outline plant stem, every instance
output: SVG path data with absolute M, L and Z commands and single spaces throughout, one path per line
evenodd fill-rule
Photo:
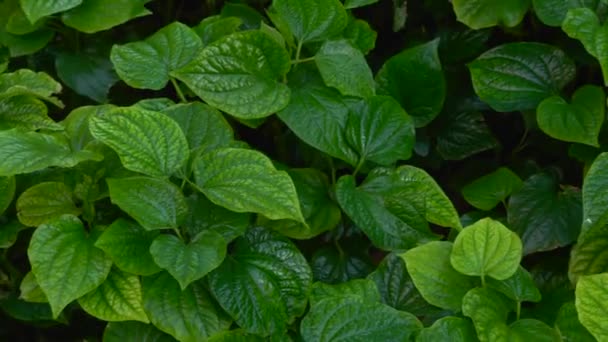
M 363 157 L 361 157 L 352 175 L 354 179 L 358 173 L 363 165 L 365 161 L 365 158 Z
M 301 59 L 297 59 L 293 60 L 290 62 L 292 65 L 296 65 L 302 63 L 313 61 L 315 60 L 315 56 Z
M 519 320 L 520 319 L 521 309 L 521 301 L 517 301 L 516 314 L 516 320 Z
M 300 59 L 301 52 L 303 45 L 302 41 L 299 41 L 296 50 L 296 54 L 295 59 L 296 65 Z
M 484 288 L 486 287 L 485 274 L 481 274 L 481 279 L 482 287 Z
M 180 88 L 178 83 L 177 82 L 174 78 L 170 78 L 170 79 L 175 90 L 181 102 L 185 103 L 187 100 L 184 95 Z
M 177 228 L 173 228 L 173 230 L 176 234 L 180 240 L 185 241 L 179 229 Z

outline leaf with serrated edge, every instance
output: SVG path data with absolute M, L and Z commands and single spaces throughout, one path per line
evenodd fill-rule
M 604 273 L 593 275 L 580 277 L 576 287 L 576 299 L 575 303 L 577 312 L 578 312 L 580 321 L 598 341 L 605 341 L 608 337 L 608 326 L 607 322 L 608 312 L 608 273 Z
M 30 227 L 39 225 L 55 219 L 65 214 L 79 215 L 81 211 L 74 202 L 72 191 L 66 184 L 58 182 L 44 182 L 35 185 L 22 193 L 18 199 L 16 205 L 18 218 L 21 223 Z
M 273 3 L 273 10 L 282 18 L 289 29 L 300 43 L 315 41 L 326 39 L 339 34 L 347 26 L 347 13 L 339 0 L 275 0 Z

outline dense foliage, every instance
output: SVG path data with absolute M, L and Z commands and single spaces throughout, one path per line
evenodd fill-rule
M 332 341 L 608 341 L 608 166 L 605 87 L 608 83 L 608 6 L 607 0 L 349 0 L 197 1 L 175 0 L 0 0 L 0 340 L 13 341 Z

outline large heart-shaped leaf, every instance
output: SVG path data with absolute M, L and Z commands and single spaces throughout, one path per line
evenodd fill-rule
M 578 313 L 580 321 L 598 341 L 602 341 L 608 339 L 608 287 L 608 273 L 601 273 L 603 274 L 592 275 L 581 277 L 578 282 L 576 288 L 576 309 Z
M 193 92 L 210 105 L 239 118 L 246 119 L 264 118 L 284 108 L 289 102 L 290 92 L 287 86 L 276 81 L 285 75 L 290 67 L 290 59 L 287 51 L 268 35 L 260 31 L 248 31 L 231 34 L 205 47 L 199 55 L 186 66 L 171 73 L 171 75 L 187 84 Z
M 58 219 L 38 227 L 32 236 L 28 249 L 28 255 L 35 277 L 48 299 L 55 319 L 69 303 L 93 290 L 103 283 L 110 271 L 112 261 L 99 249 L 94 246 L 94 239 L 88 236 L 81 222 L 77 217 L 70 215 L 64 215 Z
M 339 0 L 275 0 L 272 7 L 275 12 L 284 20 L 289 30 L 297 39 L 300 44 L 313 41 L 323 40 L 337 35 L 346 27 L 348 18 L 347 13 Z
M 605 117 L 606 97 L 602 88 L 595 86 L 586 85 L 578 89 L 572 97 L 572 103 L 568 103 L 562 98 L 558 96 L 552 96 L 542 101 L 537 108 L 537 120 L 540 129 L 550 136 L 557 139 L 570 142 L 581 143 L 593 146 L 599 146 L 598 137 Z
M 74 202 L 73 193 L 71 189 L 65 184 L 60 182 L 44 182 L 35 185 L 22 193 L 19 197 L 16 204 L 17 210 L 17 216 L 22 224 L 32 227 L 42 224 L 55 219 L 65 214 L 79 215 L 81 211 Z
M 122 24 L 132 19 L 148 15 L 153 13 L 143 6 L 151 0 L 116 0 L 109 3 L 104 0 L 85 0 L 81 5 L 62 14 L 62 20 L 64 24 L 77 30 L 87 33 L 93 33 L 106 30 L 118 25 Z
M 453 0 L 452 4 L 458 20 L 470 27 L 474 29 L 479 29 L 499 25 L 503 25 L 507 27 L 513 27 L 520 23 L 524 17 L 530 5 L 530 0 L 515 0 L 505 1 L 483 0 Z

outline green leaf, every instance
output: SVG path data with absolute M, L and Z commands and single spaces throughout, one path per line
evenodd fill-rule
M 605 195 L 608 194 L 608 178 L 605 171 L 608 167 L 608 153 L 601 153 L 595 160 L 589 169 L 585 177 L 582 190 L 583 194 L 583 224 L 581 229 L 580 240 L 588 233 L 597 229 L 601 229 L 608 224 L 608 197 Z
M 175 340 L 170 336 L 158 330 L 152 325 L 134 321 L 128 321 L 124 322 L 111 322 L 106 325 L 103 336 L 103 342 L 123 342 L 127 341 L 150 342 L 174 342 Z
M 290 91 L 286 85 L 277 81 L 287 73 L 290 67 L 288 52 L 269 36 L 261 31 L 248 31 L 231 34 L 209 45 L 203 49 L 198 57 L 191 61 L 188 65 L 171 73 L 171 75 L 184 82 L 198 96 L 211 106 L 241 119 L 252 119 L 266 117 L 284 108 L 289 103 Z
M 519 234 L 523 242 L 525 255 L 538 251 L 544 251 L 553 249 L 573 243 L 577 238 L 580 232 L 582 219 L 581 214 L 581 195 L 579 189 L 569 186 L 560 186 L 555 178 L 548 174 L 537 174 L 527 179 L 521 189 L 510 197 L 507 211 L 510 228 Z
M 111 201 L 132 217 L 144 228 L 148 230 L 178 228 L 184 220 L 188 210 L 187 204 L 183 195 L 178 187 L 166 180 L 157 179 L 145 177 L 132 177 L 128 178 L 107 178 Z
M 458 234 L 453 247 L 451 255 L 451 264 L 458 272 L 472 276 L 481 276 L 483 282 L 485 282 L 485 275 L 489 276 L 498 280 L 504 280 L 514 275 L 518 268 L 522 257 L 522 243 L 517 235 L 499 222 L 489 218 L 485 218 L 466 228 Z
M 7 18 L 5 28 L 6 32 L 11 34 L 18 35 L 24 35 L 35 31 L 44 25 L 44 21 L 35 22 L 31 22 L 23 11 L 21 7 L 17 7 Z
M 477 208 L 486 211 L 490 210 L 500 203 L 505 201 L 507 197 L 521 188 L 523 184 L 522 180 L 508 168 L 502 167 L 495 171 L 479 178 L 468 184 L 462 188 L 462 194 L 464 198 L 468 203 Z
M 572 249 L 570 257 L 568 275 L 572 283 L 576 283 L 580 276 L 608 272 L 608 225 L 595 228 L 586 232 L 585 234 L 580 236 L 578 242 Z
M 57 82 L 47 74 L 43 72 L 37 72 L 27 69 L 21 69 L 11 73 L 0 74 L 0 99 L 8 98 L 21 95 L 28 95 L 36 97 L 49 102 L 59 107 L 63 107 L 62 101 L 51 95 L 61 92 L 62 88 L 61 84 Z
M 203 277 L 221 264 L 226 255 L 227 244 L 221 235 L 213 231 L 203 231 L 187 244 L 174 235 L 162 234 L 157 237 L 150 246 L 150 252 L 157 265 L 166 270 L 178 281 L 182 290 L 186 289 L 189 284 Z
M 77 150 L 85 149 L 89 143 L 95 141 L 90 131 L 89 126 L 90 117 L 106 113 L 115 107 L 112 105 L 101 105 L 97 106 L 85 106 L 79 107 L 70 112 L 66 118 L 60 123 L 65 127 L 65 131 L 69 137 L 72 149 Z
M 0 301 L 0 307 L 6 315 L 21 321 L 31 322 L 50 321 L 54 320 L 48 303 L 32 303 L 21 300 L 14 296 L 7 298 Z
M 222 332 L 211 337 L 207 342 L 263 342 L 267 340 L 257 335 L 249 334 L 245 330 L 241 329 L 237 329 L 235 330 L 231 330 Z
M 19 288 L 20 294 L 19 299 L 29 302 L 38 303 L 48 303 L 48 299 L 40 287 L 33 273 L 30 271 L 25 275 L 21 281 Z
M 361 250 L 355 246 L 348 249 L 349 245 L 343 245 L 340 249 L 331 247 L 322 247 L 315 251 L 312 257 L 311 266 L 314 278 L 316 280 L 328 283 L 339 283 L 354 279 L 366 277 L 374 268 L 372 261 L 366 250 Z
M 16 204 L 17 212 L 17 216 L 22 224 L 31 227 L 37 226 L 57 219 L 64 214 L 79 215 L 82 211 L 75 205 L 72 191 L 68 186 L 63 183 L 57 182 L 44 182 L 35 185 L 22 193 L 19 197 Z
M 83 310 L 96 318 L 107 321 L 125 321 L 129 320 L 140 321 L 145 323 L 149 322 L 143 307 L 142 292 L 140 281 L 137 276 L 125 273 L 119 270 L 114 269 L 109 274 L 106 280 L 97 288 L 79 299 L 78 301 Z
M 234 248 L 234 253 L 217 269 L 210 274 L 209 283 L 212 292 L 226 312 L 232 316 L 238 325 L 250 332 L 264 336 L 282 334 L 286 329 L 288 324 L 293 322 L 296 317 L 302 315 L 307 305 L 312 279 L 312 274 L 305 258 L 291 241 L 273 232 L 260 228 L 253 228 L 243 237 L 238 239 Z
M 83 4 L 62 14 L 62 20 L 64 24 L 79 31 L 87 33 L 93 33 L 109 29 L 124 23 L 132 19 L 148 15 L 152 13 L 143 6 L 151 0 L 114 0 L 110 6 L 106 0 L 85 0 Z
M 592 342 L 596 341 L 586 328 L 580 323 L 574 302 L 568 302 L 561 307 L 555 322 L 555 327 L 559 332 L 562 337 L 562 341 L 569 342 Z
M 2 215 L 7 208 L 8 208 L 12 201 L 14 197 L 16 188 L 16 181 L 14 176 L 5 176 L 0 178 L 0 215 Z
M 490 278 L 487 283 L 489 287 L 498 291 L 504 294 L 511 299 L 520 302 L 526 301 L 533 302 L 541 302 L 541 294 L 536 285 L 530 273 L 520 266 L 519 266 L 516 272 L 510 277 L 501 281 Z
M 230 242 L 236 238 L 244 234 L 250 222 L 250 215 L 245 213 L 237 213 L 216 205 L 210 201 L 202 194 L 194 193 L 186 199 L 189 209 L 189 213 L 182 227 L 188 233 L 191 238 L 193 238 L 203 231 L 213 231 L 221 234 L 226 242 Z
M 426 126 L 441 112 L 446 94 L 446 84 L 438 54 L 439 38 L 423 44 L 404 50 L 386 61 L 376 76 L 376 81 L 378 85 L 378 93 L 389 95 L 395 98 L 414 120 L 416 127 Z
M 166 109 L 172 106 L 176 105 L 174 101 L 168 98 L 162 97 L 158 98 L 146 98 L 139 101 L 131 107 L 137 107 L 145 110 L 161 112 Z
M 233 132 L 231 127 L 219 111 L 207 105 L 197 102 L 185 104 L 179 104 L 165 108 L 161 111 L 177 122 L 181 128 L 185 135 L 191 150 L 197 150 L 200 152 L 205 152 L 220 147 L 228 147 L 233 140 Z
M 94 137 L 110 147 L 117 152 L 125 168 L 134 171 L 157 177 L 169 176 L 183 166 L 189 155 L 188 143 L 179 125 L 172 119 L 161 113 L 143 110 L 136 108 L 117 108 L 100 115 L 91 117 L 89 124 L 90 131 Z
M 171 72 L 183 67 L 197 57 L 202 47 L 202 42 L 195 32 L 187 26 L 178 22 L 174 22 L 158 31 L 143 41 L 135 42 L 122 45 L 115 45 L 112 49 L 110 58 L 120 78 L 133 88 L 159 90 L 165 87 L 169 81 Z
M 44 48 L 54 38 L 54 31 L 45 28 L 23 35 L 15 35 L 5 32 L 0 31 L 0 44 L 6 45 L 9 49 L 10 57 L 19 57 L 33 54 Z
M 455 14 L 458 20 L 473 29 L 478 29 L 500 25 L 508 27 L 513 27 L 519 24 L 523 19 L 530 5 L 530 0 L 514 0 L 497 2 L 492 0 L 453 0 L 452 2 Z
M 401 255 L 405 262 L 409 273 L 416 287 L 426 301 L 433 305 L 456 312 L 461 310 L 462 302 L 463 298 L 468 291 L 476 286 L 477 282 L 475 278 L 464 275 L 456 271 L 452 266 L 450 262 L 450 256 L 452 252 L 453 243 L 445 241 L 435 241 L 414 248 Z
M 232 323 L 221 310 L 201 282 L 195 282 L 182 291 L 177 281 L 164 271 L 154 278 L 144 278 L 143 285 L 144 308 L 151 322 L 159 329 L 171 335 L 181 342 L 196 342 L 228 329 Z
M 539 103 L 548 97 L 559 94 L 560 90 L 574 78 L 576 70 L 574 64 L 563 51 L 553 46 L 539 43 L 520 42 L 501 45 L 484 53 L 474 61 L 468 65 L 471 75 L 475 91 L 482 101 L 486 102 L 495 110 L 501 112 L 521 111 L 535 109 Z
M 354 297 L 371 303 L 380 302 L 380 294 L 374 282 L 368 279 L 354 279 L 347 282 L 332 285 L 319 282 L 314 283 L 312 289 L 309 301 L 311 306 L 315 306 L 324 300 L 346 297 Z
M 372 97 L 375 93 L 375 85 L 372 72 L 364 57 L 363 53 L 352 45 L 349 41 L 343 39 L 341 40 L 327 40 L 321 47 L 314 58 L 321 75 L 326 85 L 337 89 L 344 95 L 365 98 Z
M 601 0 L 578 0 L 574 1 L 570 0 L 532 0 L 534 12 L 541 22 L 549 26 L 560 27 L 566 17 L 568 10 L 574 8 L 586 7 L 596 11 L 601 9 L 604 5 Z
M 467 293 L 462 300 L 462 311 L 464 315 L 471 318 L 474 324 L 480 342 L 509 341 L 509 329 L 505 323 L 512 304 L 501 294 L 491 289 L 478 287 L 471 290 Z
M 537 108 L 537 119 L 539 128 L 548 135 L 556 139 L 569 142 L 581 143 L 598 147 L 598 137 L 605 117 L 606 97 L 602 88 L 595 86 L 587 85 L 578 89 L 572 97 L 572 103 L 568 103 L 562 98 L 558 96 L 552 96 L 542 101 Z
M 285 21 L 291 32 L 296 38 L 300 45 L 307 42 L 319 41 L 327 39 L 337 35 L 343 31 L 347 24 L 347 13 L 339 0 L 274 0 L 272 6 L 273 10 Z
M 258 221 L 263 225 L 273 229 L 288 237 L 296 239 L 309 239 L 327 231 L 334 229 L 339 223 L 341 219 L 341 211 L 338 205 L 332 199 L 329 194 L 330 184 L 326 175 L 321 171 L 314 169 L 294 169 L 287 171 L 294 183 L 297 192 L 301 210 L 306 222 L 306 224 L 291 220 L 269 221 L 259 217 Z
M 473 342 L 478 341 L 474 326 L 468 320 L 457 317 L 445 317 L 438 320 L 431 326 L 422 330 L 416 339 L 416 342 L 435 342 L 439 341 L 462 342 Z
M 359 49 L 363 54 L 367 54 L 375 48 L 377 36 L 377 32 L 373 30 L 366 20 L 356 19 L 352 16 L 349 20 L 349 23 L 343 33 L 344 37 L 350 41 L 352 45 Z
M 349 103 L 350 111 L 346 125 L 345 133 L 347 142 L 359 155 L 359 167 L 366 160 L 385 166 L 389 166 L 399 160 L 405 160 L 410 159 L 415 139 L 415 131 L 412 119 L 393 98 L 386 96 L 374 96 L 365 100 L 353 101 Z
M 110 271 L 112 262 L 102 251 L 94 247 L 94 240 L 87 235 L 81 222 L 77 217 L 70 215 L 65 215 L 56 220 L 40 226 L 34 231 L 28 249 L 28 256 L 36 279 L 49 300 L 54 318 L 58 317 L 61 312 L 69 303 L 93 290 L 103 283 Z
M 532 340 L 542 342 L 562 342 L 562 336 L 553 328 L 541 321 L 533 319 L 521 319 L 509 325 L 509 339 L 514 340 L 527 341 Z
M 95 247 L 104 251 L 118 268 L 126 272 L 138 275 L 151 275 L 161 270 L 154 261 L 150 252 L 150 246 L 159 233 L 158 231 L 147 231 L 137 224 L 133 222 L 122 219 L 118 219 L 104 230 L 95 243 Z
M 2 73 L 6 71 L 7 70 L 9 61 L 11 56 L 10 57 L 10 52 L 8 48 L 0 46 L 0 73 Z
M 362 7 L 373 4 L 378 2 L 380 0 L 345 0 L 344 3 L 344 7 L 347 9 Z
M 241 26 L 243 25 L 243 19 L 236 17 L 223 17 L 219 15 L 213 15 L 215 16 L 210 16 L 204 19 L 196 26 L 192 28 L 200 38 L 204 46 L 208 45 L 223 37 L 239 31 Z
M 78 54 L 66 52 L 59 53 L 55 60 L 55 65 L 58 77 L 69 87 L 77 93 L 87 97 L 99 103 L 105 103 L 108 99 L 108 93 L 110 88 L 119 80 L 110 61 L 106 55 L 80 53 Z
M 608 25 L 601 25 L 598 17 L 594 11 L 588 8 L 575 8 L 569 10 L 562 24 L 562 30 L 570 37 L 579 40 L 583 45 L 589 54 L 598 59 L 601 67 L 605 85 L 608 85 L 608 53 L 606 40 L 608 39 Z
M 0 100 L 0 130 L 15 128 L 20 128 L 24 130 L 33 131 L 41 129 L 56 131 L 60 131 L 64 128 L 47 116 L 47 106 L 41 101 L 35 98 L 24 95 L 7 98 Z
M 28 19 L 32 24 L 38 21 L 38 19 L 68 10 L 77 6 L 81 4 L 84 0 L 20 0 L 21 7 L 23 11 Z
M 580 277 L 576 287 L 576 299 L 575 303 L 580 321 L 599 342 L 608 339 L 608 324 L 606 324 L 606 317 L 608 317 L 608 273 L 604 273 Z
M 0 225 L 0 249 L 5 249 L 10 247 L 14 245 L 17 240 L 20 231 L 24 230 L 28 228 L 20 224 L 16 219 L 4 224 Z
M 303 341 L 312 341 L 316 342 L 329 341 L 370 341 L 370 338 L 376 341 L 407 341 L 421 329 L 422 325 L 415 316 L 406 312 L 399 311 L 383 304 L 371 302 L 355 297 L 338 297 L 324 300 L 314 305 L 302 321 L 300 331 Z
M 220 148 L 203 155 L 194 162 L 194 170 L 196 183 L 202 192 L 214 203 L 236 212 L 250 212 L 259 213 L 271 219 L 291 219 L 304 223 L 295 187 L 289 175 L 284 171 L 277 171 L 268 157 L 258 151 L 235 148 Z

